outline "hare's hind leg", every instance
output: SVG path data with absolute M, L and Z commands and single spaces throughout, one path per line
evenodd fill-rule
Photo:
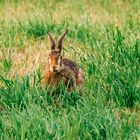
M 84 81 L 84 74 L 81 69 L 79 69 L 77 77 L 77 81 L 78 89 L 79 94 L 82 94 L 82 85 Z
M 79 69 L 77 79 L 77 83 L 79 86 L 83 84 L 82 83 L 84 82 L 84 74 L 81 69 Z

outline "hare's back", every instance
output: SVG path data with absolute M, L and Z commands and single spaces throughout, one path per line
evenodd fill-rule
M 71 60 L 64 58 L 62 60 L 62 65 L 65 67 L 67 67 L 71 69 L 71 70 L 78 71 L 78 67 L 76 63 Z

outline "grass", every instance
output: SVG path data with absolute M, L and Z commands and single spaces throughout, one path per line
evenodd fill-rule
M 117 140 L 140 139 L 140 61 L 140 17 L 139 19 L 140 10 L 139 6 L 140 4 L 139 0 L 93 0 L 72 1 L 54 0 L 50 1 L 40 0 L 25 1 L 17 0 L 2 0 L 0 3 L 0 76 L 0 137 L 2 140 L 9 139 L 41 139 L 66 139 L 71 140 L 84 139 L 96 139 Z M 82 88 L 83 95 L 79 95 L 76 90 L 72 95 L 67 93 L 66 88 L 62 86 L 55 97 L 52 93 L 43 88 L 41 82 L 44 72 L 44 67 L 47 63 L 48 54 L 50 50 L 47 32 L 52 32 L 56 40 L 62 32 L 68 28 L 68 33 L 63 44 L 63 55 L 77 62 L 85 73 L 85 82 Z

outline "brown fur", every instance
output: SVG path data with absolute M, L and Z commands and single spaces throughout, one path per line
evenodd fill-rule
M 49 32 L 49 36 L 51 43 L 51 53 L 49 55 L 49 67 L 45 69 L 44 85 L 48 87 L 49 89 L 54 87 L 54 85 L 57 89 L 59 88 L 61 83 L 62 83 L 67 86 L 69 83 L 68 90 L 70 92 L 72 92 L 74 89 L 75 85 L 81 87 L 82 84 L 84 80 L 84 75 L 82 71 L 82 70 L 79 69 L 76 63 L 71 60 L 64 58 L 62 59 L 61 53 L 62 45 L 63 38 L 65 37 L 66 33 L 65 31 L 61 36 L 58 43 L 58 50 L 54 50 L 55 48 L 55 43 L 53 39 L 53 38 Z

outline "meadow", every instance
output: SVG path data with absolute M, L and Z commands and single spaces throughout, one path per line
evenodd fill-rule
M 51 140 L 55 139 L 60 140 L 140 140 L 140 5 L 140 0 L 29 0 L 0 0 L 0 140 Z M 57 41 L 60 34 L 67 29 L 68 33 L 63 43 L 63 56 L 69 58 L 78 63 L 79 67 L 84 70 L 85 76 L 85 81 L 82 88 L 82 96 L 76 91 L 69 95 L 64 87 L 61 88 L 57 96 L 51 96 L 47 90 L 43 88 L 41 82 L 44 75 L 44 67 L 48 62 L 48 55 L 50 51 L 50 43 L 48 39 L 47 33 L 51 32 Z

